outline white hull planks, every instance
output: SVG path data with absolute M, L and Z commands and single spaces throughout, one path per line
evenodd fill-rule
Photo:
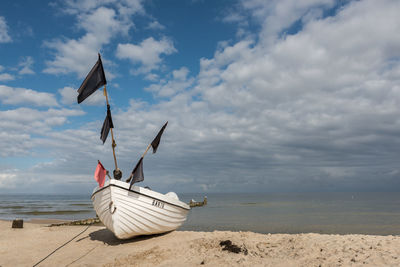
M 142 187 L 134 186 L 129 191 L 129 183 L 112 179 L 106 182 L 103 188 L 96 187 L 93 192 L 92 197 L 93 206 L 99 218 L 107 228 L 113 232 L 118 239 L 126 239 L 140 235 L 149 235 L 167 232 L 175 230 L 183 224 L 190 209 L 189 205 L 178 200 L 171 196 L 162 194 Z

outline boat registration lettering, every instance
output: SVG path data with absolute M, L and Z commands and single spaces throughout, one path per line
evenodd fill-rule
M 160 208 L 164 208 L 164 203 L 160 201 L 154 199 L 152 203 L 152 205 Z

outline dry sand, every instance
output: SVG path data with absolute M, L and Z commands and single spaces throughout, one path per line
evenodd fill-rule
M 24 229 L 11 229 L 11 221 L 0 221 L 0 266 L 32 266 L 79 233 L 85 231 L 37 266 L 202 266 L 353 266 L 400 266 L 400 236 L 341 235 L 301 234 L 290 235 L 286 234 L 260 234 L 249 232 L 230 232 L 226 231 L 198 232 L 176 231 L 161 235 L 146 237 L 140 237 L 124 241 L 116 239 L 113 234 L 102 226 L 90 226 L 85 232 L 86 226 L 66 226 L 48 227 L 44 224 L 24 223 Z M 234 253 L 224 249 L 219 243 L 229 239 L 240 253 Z

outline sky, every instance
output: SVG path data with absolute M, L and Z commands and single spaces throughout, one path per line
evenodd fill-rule
M 144 159 L 144 181 L 138 184 L 160 192 L 267 192 L 384 191 L 400 191 L 400 4 L 398 0 L 219 0 L 173 0 L 169 1 L 155 0 L 55 0 L 45 1 L 23 0 L 2 0 L 0 4 L 0 193 L 41 193 L 60 194 L 91 193 L 96 184 L 93 175 L 99 159 L 110 172 L 115 169 L 110 135 L 103 146 L 100 137 L 100 130 L 106 114 L 105 99 L 100 89 L 80 104 L 76 104 L 77 90 L 97 59 L 98 52 L 102 56 L 114 125 L 118 166 L 126 180 L 138 160 L 164 123 L 169 121 L 156 154 L 148 153 Z

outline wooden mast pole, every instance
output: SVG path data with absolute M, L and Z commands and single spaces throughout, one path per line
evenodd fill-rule
M 145 158 L 144 157 L 147 153 L 151 146 L 151 142 L 147 147 L 145 151 L 141 157 L 141 158 Z M 126 182 L 130 182 L 131 178 L 132 179 L 133 174 L 132 172 L 130 176 L 126 181 Z
M 143 159 L 144 157 L 150 148 L 151 146 L 151 142 L 146 149 L 142 156 Z
M 152 143 L 156 140 L 154 139 L 147 147 L 140 160 L 139 161 L 144 158 L 150 148 L 151 146 L 152 148 Z M 158 134 L 162 133 L 164 131 L 166 124 L 167 126 L 168 120 L 167 122 L 163 127 L 161 131 L 157 134 L 156 139 L 158 136 Z M 126 182 L 130 182 L 131 178 L 132 180 L 133 174 L 132 172 L 130 176 L 126 181 Z M 158 143 L 161 137 L 161 134 L 159 138 L 158 139 Z M 155 153 L 154 151 L 154 147 L 153 149 L 153 153 Z
M 120 170 L 118 168 L 117 161 L 116 157 L 115 150 L 116 145 L 113 133 L 113 128 L 110 128 L 112 140 L 112 147 L 114 160 L 115 166 L 114 174 L 114 178 L 119 180 L 120 179 L 121 179 L 122 174 Z M 103 91 L 106 98 L 106 102 L 108 108 L 109 105 L 108 94 L 107 95 L 106 85 L 104 85 L 104 89 Z

